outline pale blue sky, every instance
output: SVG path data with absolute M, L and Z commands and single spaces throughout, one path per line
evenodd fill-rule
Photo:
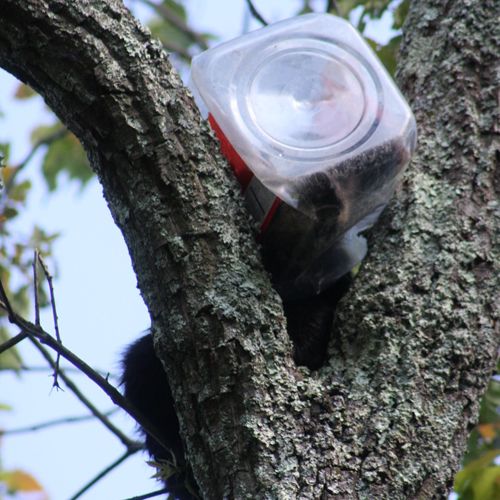
M 95 179 L 81 194 L 76 185 L 66 180 L 55 194 L 48 195 L 41 176 L 37 172 L 39 154 L 23 175 L 33 181 L 34 189 L 29 208 L 16 226 L 16 231 L 27 233 L 34 223 L 61 235 L 54 248 L 54 259 L 58 268 L 58 278 L 55 285 L 61 333 L 66 345 L 93 366 L 116 373 L 120 352 L 148 326 L 148 315 L 137 290 L 127 250 L 102 198 L 100 187 Z M 4 468 L 25 468 L 40 480 L 53 500 L 64 500 L 75 492 L 87 481 L 123 453 L 122 445 L 97 422 L 59 426 L 50 430 L 3 438 L 1 452 Z M 13 405 L 13 412 L 0 412 L 0 427 L 7 429 L 29 425 L 60 417 L 86 414 L 85 410 L 70 391 L 52 392 L 50 374 L 26 374 L 21 377 L 0 373 L 0 402 Z M 40 99 L 34 99 L 24 102 L 11 100 L 17 84 L 13 78 L 2 72 L 0 76 L 0 110 L 6 114 L 0 121 L 0 141 L 12 141 L 14 162 L 20 160 L 29 148 L 29 132 L 38 124 L 52 122 Z M 245 24 L 245 4 L 243 0 L 188 0 L 190 22 L 197 30 L 217 34 L 214 44 L 240 34 Z M 159 487 L 150 477 L 153 471 L 144 464 L 144 456 L 138 453 L 92 489 L 84 498 L 112 500 L 145 493 Z M 296 11 L 301 1 L 289 1 L 285 7 L 278 1 L 255 2 L 262 14 L 271 22 L 286 18 Z M 104 411 L 112 406 L 104 395 L 81 375 L 74 375 L 74 379 Z M 23 358 L 27 365 L 43 366 L 43 359 L 26 343 L 20 347 Z M 378 37 L 388 33 L 388 18 L 372 28 L 371 36 Z M 132 432 L 133 424 L 126 416 L 120 415 L 114 419 L 127 431 Z M 47 329 L 53 324 L 47 312 L 42 318 Z M 326 2 L 318 1 L 314 3 L 320 11 Z M 147 10 L 140 9 L 140 17 L 149 15 Z

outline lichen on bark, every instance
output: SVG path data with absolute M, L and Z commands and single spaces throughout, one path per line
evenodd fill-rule
M 328 364 L 317 373 L 293 366 L 280 303 L 263 270 L 236 185 L 212 137 L 159 45 L 134 21 L 118 0 L 4 0 L 0 14 L 0 65 L 34 87 L 83 143 L 101 182 L 109 207 L 126 240 L 140 287 L 154 324 L 158 352 L 168 369 L 190 461 L 206 498 L 430 498 L 444 495 L 456 470 L 469 428 L 475 423 L 478 401 L 494 365 L 499 337 L 498 322 L 498 159 L 498 26 L 499 3 L 494 0 L 428 1 L 411 2 L 398 79 L 415 112 L 419 128 L 419 149 L 399 192 L 370 237 L 370 252 L 353 288 L 341 305 Z

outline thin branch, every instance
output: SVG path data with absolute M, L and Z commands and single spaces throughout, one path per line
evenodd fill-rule
M 252 0 L 246 0 L 247 5 L 249 10 L 253 17 L 263 25 L 267 27 L 268 23 L 262 16 L 255 7 Z
M 328 0 L 327 3 L 326 9 L 326 13 L 334 12 L 338 15 L 340 15 L 340 12 L 336 0 Z
M 27 366 L 23 365 L 15 370 L 18 371 L 37 373 L 51 371 L 53 368 L 46 366 Z M 108 380 L 113 379 L 118 380 L 118 376 L 107 371 L 98 369 L 95 369 L 95 371 Z M 71 373 L 84 375 L 79 369 L 72 366 L 63 366 L 62 369 L 67 373 Z M 0 371 L 5 371 L 12 370 L 12 368 L 4 368 L 0 367 Z
M 81 416 L 66 417 L 36 424 L 29 426 L 5 430 L 0 430 L 0 436 L 7 436 L 19 434 L 30 433 L 56 426 L 67 424 L 77 423 L 89 420 L 92 420 L 96 417 L 93 415 L 79 415 Z M 117 407 L 102 414 L 106 417 L 109 417 L 117 411 Z
M 1 344 L 0 345 L 0 354 L 1 354 L 5 351 L 15 346 L 15 345 L 23 340 L 28 337 L 28 334 L 24 332 L 20 332 L 20 333 Z
M 207 43 L 203 37 L 186 24 L 186 22 L 172 10 L 162 3 L 158 4 L 150 0 L 139 0 L 143 3 L 151 7 L 165 20 L 187 35 L 203 50 L 209 49 Z
M 162 489 L 151 492 L 150 493 L 138 496 L 131 497 L 124 500 L 146 500 L 150 498 L 156 497 L 169 492 L 170 491 L 166 488 L 162 488 Z
M 0 279 L 0 296 L 1 306 L 6 310 L 10 322 L 13 323 L 13 319 L 16 315 L 12 308 L 12 307 L 8 298 L 4 287 Z
M 142 448 L 142 445 L 130 439 L 119 429 L 101 412 L 96 408 L 94 404 L 87 399 L 85 395 L 81 392 L 74 382 L 61 370 L 59 374 L 65 384 L 75 395 L 90 411 L 95 417 L 117 437 L 128 450 L 134 450 Z M 41 353 L 48 363 L 55 369 L 56 364 L 49 352 L 34 336 L 29 336 L 35 346 Z M 62 346 L 49 336 L 57 345 Z
M 138 450 L 133 451 L 127 450 L 124 454 L 111 464 L 103 470 L 96 476 L 79 490 L 76 494 L 72 496 L 70 500 L 75 500 L 79 498 L 94 485 L 122 463 Z
M 56 335 L 56 339 L 61 343 L 61 339 L 59 331 L 58 322 L 58 318 L 56 310 L 54 289 L 53 286 L 53 278 L 48 269 L 48 268 L 39 252 L 37 252 L 37 257 L 40 264 L 41 265 L 49 285 L 50 296 L 51 300 L 54 325 Z
M 38 272 L 37 265 L 38 255 L 38 251 L 36 248 L 34 251 L 34 256 L 32 265 L 33 269 L 34 289 L 34 296 L 35 318 L 35 325 L 40 326 L 40 309 L 39 305 L 38 286 Z
M 56 308 L 55 296 L 54 292 L 53 283 L 53 278 L 49 271 L 47 266 L 44 261 L 41 255 L 38 251 L 35 251 L 35 255 L 39 262 L 41 266 L 48 283 L 49 287 L 50 299 L 52 311 L 56 340 L 62 345 L 62 341 L 60 335 L 58 323 L 58 318 Z M 61 354 L 57 353 L 54 370 L 54 380 L 53 384 L 55 388 L 59 388 L 58 379 L 60 360 L 60 355 Z
M 46 350 L 40 343 L 47 345 L 59 354 L 86 375 L 108 395 L 112 402 L 121 408 L 139 423 L 146 433 L 168 452 L 170 450 L 163 442 L 158 431 L 144 415 L 138 410 L 112 385 L 102 376 L 94 370 L 80 358 L 51 336 L 40 327 L 26 320 L 17 314 L 10 308 L 9 320 L 20 328 L 22 332 L 27 333 L 33 341 L 39 339 L 40 350 L 50 364 L 54 363 Z M 6 295 L 0 280 L 0 282 L 0 295 Z

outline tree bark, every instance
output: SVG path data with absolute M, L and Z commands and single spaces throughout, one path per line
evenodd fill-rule
M 217 151 L 217 146 L 163 51 L 136 22 L 118 0 L 3 0 L 0 12 L 0 65 L 33 87 L 83 143 L 100 180 L 111 211 L 126 240 L 139 285 L 153 321 L 158 350 L 171 382 L 189 458 L 205 498 L 437 498 L 445 496 L 460 460 L 470 428 L 476 423 L 479 400 L 494 365 L 499 338 L 498 315 L 498 196 L 499 192 L 498 53 L 500 4 L 495 0 L 413 1 L 407 21 L 399 81 L 416 114 L 419 130 L 419 150 L 395 199 L 372 234 L 370 254 L 352 290 L 341 305 L 328 365 L 316 373 L 294 366 L 280 303 L 264 273 L 235 181 Z

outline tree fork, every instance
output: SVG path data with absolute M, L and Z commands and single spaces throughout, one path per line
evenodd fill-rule
M 494 171 L 498 157 L 498 75 L 494 72 L 498 51 L 498 3 L 494 0 L 445 3 L 428 0 L 412 3 L 408 17 L 399 79 L 419 122 L 419 149 L 398 196 L 373 232 L 369 256 L 351 293 L 340 307 L 337 338 L 331 345 L 329 364 L 316 374 L 294 367 L 280 303 L 263 270 L 234 179 L 217 152 L 217 146 L 161 48 L 117 0 L 3 0 L 0 15 L 0 65 L 38 91 L 66 125 L 81 139 L 99 178 L 113 217 L 123 232 L 145 302 L 153 320 L 158 349 L 172 385 L 190 461 L 202 492 L 208 498 L 431 498 L 445 495 L 457 466 L 470 428 L 476 421 L 479 400 L 495 362 L 498 342 L 498 243 L 496 239 L 499 183 Z

